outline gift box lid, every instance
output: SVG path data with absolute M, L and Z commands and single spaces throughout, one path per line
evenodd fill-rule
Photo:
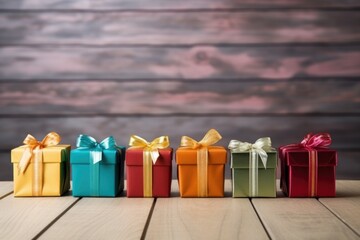
M 286 162 L 288 166 L 297 166 L 308 167 L 309 165 L 309 154 L 308 150 L 304 149 L 297 149 L 295 150 L 287 150 L 286 153 Z M 330 149 L 321 148 L 317 149 L 318 159 L 318 166 L 336 166 L 337 164 L 337 154 L 336 150 Z
M 197 163 L 197 151 L 196 149 L 186 148 L 181 147 L 176 150 L 176 163 L 178 164 L 191 165 L 196 165 Z M 224 147 L 220 146 L 209 146 L 208 149 L 208 163 L 209 165 L 216 164 L 225 164 L 227 160 L 227 151 Z
M 250 152 L 242 152 L 238 153 L 231 153 L 231 168 L 249 168 L 249 156 Z M 266 151 L 268 155 L 267 161 L 266 164 L 266 169 L 273 169 L 277 167 L 277 151 L 275 150 L 268 150 L 270 151 Z M 265 168 L 262 162 L 260 157 L 258 157 L 259 162 L 258 167 L 259 169 L 263 169 Z
M 142 166 L 143 164 L 143 149 L 139 148 L 128 148 L 126 152 L 126 159 L 125 161 L 127 166 Z M 155 164 L 157 166 L 170 166 L 172 161 L 173 149 L 171 148 L 166 148 L 164 149 L 160 149 L 158 150 L 160 155 L 159 156 Z
M 60 162 L 68 160 L 66 156 L 66 151 L 70 151 L 71 146 L 69 145 L 55 145 L 57 146 L 52 146 L 44 148 L 41 149 L 43 154 L 43 162 L 45 163 L 56 162 Z M 11 152 L 11 162 L 14 163 L 18 163 L 22 157 L 22 156 L 24 152 L 27 147 L 26 145 L 12 149 Z M 31 162 L 35 161 L 32 157 Z M 66 157 L 61 157 L 61 156 L 65 156 Z M 58 156 L 56 155 L 59 154 Z
M 98 162 L 101 164 L 115 164 L 119 162 L 121 160 L 123 161 L 125 157 L 125 147 L 120 147 L 117 149 L 104 149 L 102 152 L 102 161 Z M 85 148 L 81 149 L 82 148 L 76 148 L 78 149 L 71 150 L 71 154 L 70 159 L 71 164 L 88 164 L 92 163 L 90 157 L 90 150 Z

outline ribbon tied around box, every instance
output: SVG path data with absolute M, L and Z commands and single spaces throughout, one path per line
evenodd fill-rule
M 77 139 L 76 145 L 78 149 L 88 149 L 89 151 L 92 171 L 90 183 L 90 188 L 94 196 L 100 196 L 99 175 L 100 167 L 98 163 L 103 160 L 103 150 L 117 150 L 120 148 L 116 144 L 116 142 L 113 136 L 110 136 L 106 138 L 99 143 L 92 137 L 81 133 Z
M 36 138 L 29 134 L 26 137 L 23 142 L 26 147 L 24 152 L 19 162 L 18 167 L 18 174 L 24 174 L 32 159 L 33 159 L 33 171 L 34 171 L 33 175 L 32 186 L 33 196 L 39 196 L 42 194 L 43 180 L 43 156 L 42 149 L 48 147 L 57 145 L 60 143 L 61 139 L 60 135 L 55 132 L 50 132 L 44 137 L 42 141 L 38 141 Z
M 285 155 L 288 150 L 295 149 L 306 149 L 309 154 L 309 164 L 308 193 L 311 198 L 317 195 L 317 188 L 318 166 L 318 154 L 317 149 L 322 148 L 328 148 L 329 145 L 331 145 L 332 141 L 331 137 L 329 133 L 319 133 L 317 134 L 309 133 L 303 139 L 300 144 L 293 144 L 287 145 L 281 148 L 280 154 Z
M 205 135 L 202 140 L 198 142 L 195 140 L 187 136 L 182 136 L 180 146 L 186 148 L 197 149 L 197 188 L 199 197 L 208 197 L 208 147 L 218 142 L 222 137 L 216 129 L 210 129 Z
M 80 134 L 77 140 L 76 146 L 80 149 L 89 149 L 90 151 L 90 158 L 94 164 L 98 163 L 98 162 L 102 161 L 102 151 L 105 149 L 109 150 L 111 149 L 115 150 L 119 148 L 118 147 L 115 140 L 112 135 L 106 138 L 99 143 L 92 137 L 87 135 L 81 134 Z
M 266 168 L 268 156 L 266 150 L 272 150 L 271 143 L 271 139 L 268 137 L 262 137 L 264 138 L 259 138 L 256 142 L 252 144 L 247 142 L 243 142 L 236 140 L 231 140 L 228 147 L 232 153 L 242 153 L 249 152 L 249 193 L 250 197 L 256 197 L 258 194 L 258 159 L 259 155 L 265 170 Z
M 134 148 L 143 149 L 143 191 L 144 197 L 152 197 L 152 165 L 156 163 L 160 155 L 159 153 L 159 149 L 164 149 L 170 146 L 169 136 L 161 136 L 157 138 L 150 142 L 136 135 L 131 135 L 129 143 L 130 149 Z

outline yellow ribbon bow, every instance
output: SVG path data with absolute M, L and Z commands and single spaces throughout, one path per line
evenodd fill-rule
M 202 140 L 198 142 L 195 140 L 187 136 L 182 136 L 180 146 L 187 148 L 197 149 L 197 171 L 198 197 L 204 197 L 208 196 L 208 185 L 207 187 L 208 179 L 208 147 L 218 142 L 222 137 L 219 132 L 214 129 L 210 129 L 205 135 Z
M 160 154 L 158 150 L 167 148 L 170 144 L 169 137 L 167 136 L 162 136 L 154 139 L 153 141 L 149 142 L 142 138 L 136 135 L 132 135 L 130 138 L 129 144 L 131 148 L 136 148 L 143 149 L 143 186 L 144 197 L 152 197 L 152 163 L 155 164 Z
M 18 169 L 19 173 L 24 173 L 29 164 L 33 154 L 34 150 L 39 150 L 45 148 L 49 146 L 53 146 L 59 144 L 61 140 L 61 137 L 55 132 L 50 132 L 45 136 L 41 142 L 36 140 L 36 138 L 29 134 L 27 136 L 24 140 L 23 143 L 25 144 L 26 148 L 19 162 Z
M 34 170 L 32 187 L 34 196 L 38 196 L 41 195 L 43 182 L 43 171 L 42 167 L 43 157 L 41 150 L 42 149 L 50 146 L 54 146 L 60 143 L 61 137 L 55 132 L 50 132 L 44 137 L 42 141 L 36 141 L 38 140 L 29 133 L 23 142 L 26 147 L 24 152 L 19 162 L 18 167 L 18 174 L 25 172 L 34 155 Z

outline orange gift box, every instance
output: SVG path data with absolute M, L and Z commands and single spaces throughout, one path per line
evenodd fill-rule
M 180 196 L 183 197 L 198 197 L 197 176 L 197 150 L 183 148 L 179 148 L 176 152 L 176 160 L 178 168 L 178 177 Z M 227 152 L 224 147 L 216 146 L 209 146 L 208 149 L 208 180 L 207 178 L 208 186 L 208 197 L 224 197 L 224 175 L 225 167 L 227 156 Z
M 181 197 L 224 197 L 224 182 L 225 166 L 227 159 L 227 151 L 224 147 L 220 146 L 206 146 L 202 148 L 205 150 L 205 155 L 207 155 L 207 166 L 205 166 L 207 174 L 205 175 L 205 179 L 199 179 L 198 176 L 199 169 L 198 162 L 199 148 L 195 148 L 183 147 L 178 148 L 176 152 L 176 159 L 178 174 L 179 191 Z M 206 190 L 206 194 L 202 196 L 199 195 L 199 181 L 205 181 Z M 200 159 L 201 162 L 205 159 Z M 200 143 L 201 146 L 201 140 Z

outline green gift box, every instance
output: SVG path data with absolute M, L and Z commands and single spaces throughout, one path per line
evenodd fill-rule
M 271 147 L 271 142 L 270 138 L 262 138 L 257 140 L 254 144 L 232 140 L 229 145 L 229 149 L 231 150 L 231 156 L 232 190 L 233 197 L 276 197 L 276 178 L 277 156 L 277 151 Z

